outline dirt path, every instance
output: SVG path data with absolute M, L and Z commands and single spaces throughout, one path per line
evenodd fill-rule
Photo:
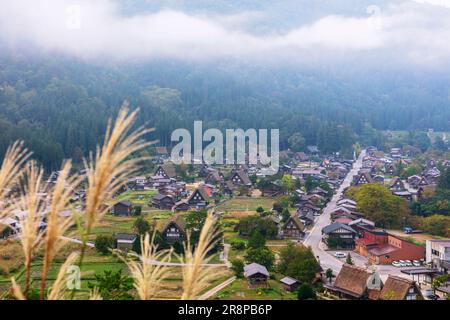
M 234 275 L 233 277 L 228 279 L 222 283 L 208 291 L 199 298 L 198 300 L 206 300 L 217 294 L 220 291 L 229 285 L 236 280 L 236 277 Z

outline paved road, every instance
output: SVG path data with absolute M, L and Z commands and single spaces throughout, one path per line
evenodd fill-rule
M 366 154 L 366 150 L 363 150 L 358 158 L 355 162 L 352 169 L 348 174 L 338 190 L 331 200 L 325 208 L 323 214 L 319 217 L 310 233 L 303 243 L 311 247 L 314 253 L 318 258 L 323 269 L 325 270 L 329 268 L 332 269 L 334 274 L 337 275 L 345 261 L 345 259 L 338 259 L 333 256 L 333 252 L 325 251 L 321 233 L 322 228 L 330 224 L 331 222 L 331 212 L 337 207 L 337 202 L 343 193 L 344 189 L 350 186 L 353 177 L 362 168 L 362 161 Z M 376 268 L 382 280 L 386 281 L 388 275 L 394 275 L 403 277 L 407 277 L 405 274 L 401 273 L 401 270 L 411 269 L 415 268 L 398 268 L 391 265 L 377 265 Z M 350 252 L 355 265 L 363 267 L 368 267 L 367 259 L 354 252 Z
M 366 150 L 363 150 L 356 161 L 354 163 L 352 168 L 335 194 L 324 209 L 322 215 L 320 215 L 311 231 L 308 235 L 304 242 L 304 244 L 311 247 L 314 253 L 319 260 L 321 265 L 324 270 L 331 268 L 336 275 L 339 272 L 342 266 L 343 262 L 324 250 L 323 249 L 322 236 L 321 232 L 323 228 L 331 223 L 331 212 L 336 208 L 337 204 L 345 189 L 350 186 L 353 177 L 361 168 L 363 159 L 366 154 Z

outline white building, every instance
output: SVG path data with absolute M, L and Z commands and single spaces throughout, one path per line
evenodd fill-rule
M 440 268 L 445 266 L 441 265 L 443 264 L 448 265 L 450 262 L 450 240 L 426 240 L 426 263 L 432 263 L 434 267 Z

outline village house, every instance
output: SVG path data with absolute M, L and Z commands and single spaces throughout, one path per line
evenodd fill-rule
M 244 266 L 244 275 L 248 282 L 249 289 L 250 288 L 264 288 L 268 287 L 269 272 L 268 271 L 266 267 L 256 263 L 251 263 L 251 264 Z
M 437 269 L 445 273 L 450 273 L 450 240 L 426 240 L 426 262 L 432 266 L 432 267 Z
M 293 292 L 297 291 L 298 287 L 299 287 L 300 283 L 297 279 L 289 277 L 285 277 L 280 280 L 280 281 L 282 284 L 284 289 L 289 292 Z
M 224 179 L 224 175 L 218 170 L 214 169 L 210 171 L 209 172 L 205 179 L 205 183 L 208 184 L 215 185 L 220 184 Z
M 340 223 L 332 223 L 322 229 L 322 233 L 324 241 L 331 247 L 332 240 L 337 248 L 341 248 L 350 249 L 354 248 L 355 243 L 355 239 L 358 233 L 351 227 L 347 225 Z
M 175 203 L 171 210 L 174 212 L 188 211 L 192 209 L 192 207 L 188 204 L 186 200 L 182 200 Z
M 420 260 L 425 258 L 425 248 L 412 243 L 392 235 L 383 230 L 377 229 L 366 229 L 362 231 L 362 236 L 356 240 L 355 252 L 367 258 L 370 264 L 390 264 L 394 261 L 401 260 Z
M 353 180 L 352 185 L 357 186 L 374 183 L 372 178 L 368 172 L 361 172 L 361 173 L 355 176 Z
M 186 202 L 192 207 L 194 207 L 198 209 L 202 209 L 207 207 L 210 202 L 210 198 L 207 193 L 203 187 L 200 187 L 193 191 L 189 197 Z
M 345 205 L 352 205 L 350 206 L 356 207 L 357 204 L 356 201 L 350 199 L 344 198 L 342 199 L 338 201 L 337 200 L 337 204 L 338 206 Z
M 379 296 L 379 300 L 424 300 L 420 289 L 415 281 L 397 276 L 389 275 L 381 291 Z
M 114 205 L 112 209 L 112 213 L 117 216 L 131 216 L 133 211 L 133 205 L 131 202 L 127 201 L 120 201 Z
M 153 176 L 148 179 L 148 186 L 158 189 L 172 184 L 176 182 L 176 180 L 175 179 L 167 178 L 163 176 L 158 176 Z
M 441 173 L 439 169 L 435 167 L 433 168 L 427 169 L 423 172 L 423 176 L 425 177 L 429 184 L 437 184 L 439 180 Z
M 413 175 L 407 178 L 407 183 L 408 183 L 410 187 L 417 189 L 418 188 L 420 183 L 422 179 L 422 177 L 418 175 Z
M 128 189 L 133 190 L 144 190 L 145 187 L 147 183 L 147 178 L 142 176 L 140 176 L 131 178 L 127 181 L 127 185 Z
M 405 186 L 400 177 L 395 177 L 391 180 L 389 188 L 392 191 L 402 191 L 406 190 Z
M 318 215 L 320 214 L 321 210 L 321 208 L 310 202 L 306 202 L 308 203 L 299 204 L 299 206 L 297 210 L 297 214 L 300 216 L 306 216 L 312 214 L 313 216 Z
M 384 176 L 380 175 L 374 175 L 372 179 L 374 183 L 384 184 L 385 179 Z
M 351 221 L 348 225 L 355 229 L 360 235 L 362 235 L 362 231 L 368 229 L 373 229 L 375 228 L 375 224 L 373 221 L 366 219 L 362 218 L 358 218 L 358 219 Z
M 341 217 L 345 217 L 350 218 L 354 220 L 360 217 L 362 215 L 361 214 L 357 212 L 341 206 L 337 206 L 330 214 L 333 221 Z
M 298 216 L 301 222 L 306 226 L 312 225 L 315 221 L 315 216 L 313 212 L 310 212 L 306 213 L 298 214 Z
M 115 248 L 122 251 L 132 251 L 138 238 L 137 235 L 133 234 L 119 233 L 114 236 L 115 242 Z
M 407 191 L 396 191 L 392 193 L 394 194 L 393 195 L 400 197 L 404 199 L 408 202 L 411 203 L 413 199 L 413 194 L 411 192 Z
M 168 243 L 183 242 L 187 239 L 187 235 L 185 229 L 185 222 L 184 218 L 180 216 L 176 216 L 176 217 L 169 221 L 164 228 L 162 232 L 163 237 Z
M 325 284 L 326 290 L 335 294 L 344 299 L 369 299 L 374 300 L 378 299 L 382 286 L 382 282 L 378 274 L 370 272 L 363 268 L 347 264 L 344 264 L 339 272 L 333 285 Z
M 154 196 L 151 203 L 153 207 L 163 210 L 170 210 L 175 205 L 175 201 L 173 196 L 169 195 L 161 194 L 157 194 L 159 195 Z
M 163 177 L 167 179 L 176 178 L 177 174 L 176 175 L 176 170 L 175 165 L 171 162 L 167 162 L 162 165 L 158 166 L 156 170 L 154 175 Z
M 252 183 L 249 177 L 245 171 L 241 170 L 236 170 L 238 171 L 233 172 L 231 176 L 230 177 L 230 181 L 236 186 L 240 186 L 251 187 L 252 185 Z
M 300 221 L 299 217 L 295 214 L 290 216 L 290 217 L 282 227 L 281 233 L 284 238 L 289 238 L 300 239 L 304 237 L 305 233 L 305 225 Z

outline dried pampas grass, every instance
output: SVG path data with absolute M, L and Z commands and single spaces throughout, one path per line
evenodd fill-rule
M 179 259 L 182 262 L 183 288 L 182 300 L 193 300 L 198 299 L 201 293 L 208 285 L 210 280 L 216 277 L 220 276 L 221 271 L 215 272 L 211 272 L 210 268 L 203 266 L 206 264 L 212 259 L 212 256 L 207 256 L 217 243 L 218 239 L 217 240 L 218 233 L 216 229 L 216 220 L 210 210 L 206 219 L 200 235 L 198 243 L 194 251 L 188 238 L 185 248 L 185 255 Z
M 40 245 L 43 234 L 40 227 L 45 213 L 46 207 L 45 199 L 42 198 L 42 194 L 40 193 L 43 187 L 42 178 L 43 180 L 43 169 L 37 166 L 33 161 L 29 163 L 24 171 L 23 180 L 22 178 L 23 189 L 22 193 L 17 200 L 13 203 L 12 207 L 18 211 L 19 219 L 19 225 L 18 236 L 21 243 L 25 259 L 25 275 L 26 273 L 25 293 L 27 293 L 29 289 L 30 279 L 30 269 L 34 250 Z
M 23 171 L 22 169 L 24 165 L 31 155 L 29 151 L 23 147 L 23 142 L 17 140 L 12 146 L 7 149 L 2 165 L 0 169 L 0 220 L 6 217 L 10 212 L 7 205 L 6 200 L 7 195 L 9 191 L 15 184 L 21 176 Z
M 61 249 L 66 243 L 62 238 L 70 227 L 75 223 L 72 216 L 62 218 L 61 213 L 69 207 L 71 197 L 81 180 L 76 176 L 69 176 L 71 168 L 71 162 L 67 161 L 60 172 L 57 180 L 51 194 L 49 212 L 47 216 L 47 225 L 44 240 L 44 247 L 45 251 L 44 255 L 43 266 L 41 281 L 41 299 L 44 299 L 47 275 L 50 267 L 55 257 Z
M 109 209 L 108 202 L 120 188 L 139 168 L 138 163 L 145 159 L 144 157 L 130 158 L 133 153 L 137 152 L 154 143 L 155 142 L 143 142 L 142 137 L 154 129 L 149 129 L 139 128 L 135 131 L 129 133 L 137 117 L 138 109 L 130 113 L 126 102 L 119 112 L 116 122 L 113 127 L 110 119 L 104 140 L 103 147 L 98 147 L 96 153 L 95 160 L 91 158 L 89 162 L 85 161 L 85 166 L 88 183 L 84 224 L 85 233 L 89 234 L 92 228 L 106 213 Z
M 61 266 L 56 279 L 52 286 L 48 295 L 47 300 L 65 300 L 67 287 L 66 282 L 68 280 L 66 276 L 68 272 L 69 267 L 73 265 L 78 257 L 78 253 L 74 252 L 68 257 L 62 266 Z
M 171 252 L 166 250 L 157 251 L 157 247 L 154 243 L 154 235 L 151 241 L 148 232 L 143 239 L 141 237 L 141 256 L 139 262 L 131 260 L 126 262 L 129 269 L 134 280 L 134 286 L 140 299 L 143 300 L 151 300 L 155 298 L 160 289 L 161 282 L 170 275 L 169 268 L 163 264 L 170 262 Z M 158 264 L 153 263 L 158 260 Z

